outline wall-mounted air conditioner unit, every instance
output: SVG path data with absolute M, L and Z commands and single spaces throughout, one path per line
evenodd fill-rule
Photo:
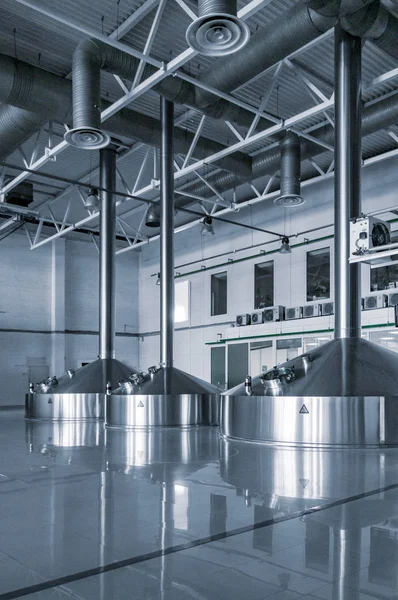
M 364 310 L 369 310 L 386 307 L 387 305 L 388 298 L 386 294 L 378 294 L 376 295 L 368 296 L 364 298 Z
M 262 324 L 264 321 L 264 311 L 262 310 L 256 310 L 258 311 L 254 311 L 251 315 L 251 324 L 253 325 L 258 324 Z
M 286 308 L 285 311 L 285 320 L 291 320 L 298 319 L 303 317 L 303 307 L 299 306 L 300 307 L 294 307 Z
M 273 307 L 268 307 L 264 309 L 264 322 L 272 322 L 284 320 L 285 312 L 285 307 L 281 306 L 275 306 Z
M 393 293 L 388 296 L 388 306 L 394 306 L 398 305 L 398 293 Z
M 360 218 L 350 223 L 350 256 L 360 255 L 370 250 L 370 249 L 385 245 L 390 243 L 390 224 L 374 217 L 363 217 L 365 218 Z
M 303 317 L 306 318 L 314 317 L 322 315 L 321 314 L 321 305 L 319 304 L 309 304 L 311 305 L 307 305 L 303 306 Z
M 321 314 L 324 316 L 329 316 L 334 314 L 334 302 L 327 302 L 322 304 L 321 305 Z
M 251 321 L 251 315 L 249 314 L 241 314 L 236 316 L 236 326 L 245 326 L 250 325 Z

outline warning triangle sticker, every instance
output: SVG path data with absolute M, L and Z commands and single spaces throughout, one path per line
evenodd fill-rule
M 48 401 L 48 404 L 52 404 L 53 403 L 51 397 Z
M 307 479 L 301 479 L 299 480 L 301 485 L 303 489 L 305 489 L 309 483 L 309 480 Z
M 144 407 L 144 403 L 143 405 L 142 401 L 140 401 L 137 406 L 138 407 Z
M 309 414 L 309 410 L 307 408 L 305 404 L 303 404 L 299 412 L 299 414 Z

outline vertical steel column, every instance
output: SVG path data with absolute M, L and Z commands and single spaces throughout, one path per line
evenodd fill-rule
M 174 188 L 173 165 L 173 140 L 174 104 L 161 96 L 161 159 L 160 170 L 161 214 L 160 237 L 160 282 L 161 304 L 161 363 L 166 369 L 173 366 L 174 307 Z
M 103 359 L 114 358 L 115 307 L 115 243 L 116 211 L 115 198 L 112 192 L 115 188 L 116 182 L 116 152 L 113 147 L 100 150 L 100 186 L 108 191 L 101 191 L 100 230 L 100 305 L 99 310 L 100 314 L 99 331 L 99 357 Z
M 360 303 L 360 265 L 349 265 L 349 252 L 350 219 L 360 215 L 361 194 L 361 39 L 352 36 L 337 26 L 335 30 L 335 338 L 345 338 L 360 337 L 361 320 Z

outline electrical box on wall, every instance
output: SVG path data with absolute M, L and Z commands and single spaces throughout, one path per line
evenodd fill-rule
M 350 256 L 355 256 L 363 254 L 371 249 L 379 246 L 383 246 L 390 243 L 390 224 L 374 217 L 365 217 L 354 220 L 350 224 Z
M 259 311 L 254 311 L 251 315 L 251 324 L 253 325 L 258 324 L 262 324 L 264 321 L 264 311 L 262 310 L 257 310 Z
M 319 304 L 311 304 L 303 307 L 303 317 L 305 318 L 309 318 L 319 316 L 321 315 L 321 305 Z
M 303 317 L 303 307 L 299 306 L 300 307 L 294 307 L 286 308 L 285 313 L 285 320 L 291 320 L 298 319 Z
M 249 314 L 241 314 L 236 316 L 236 326 L 240 327 L 241 326 L 246 326 L 251 324 L 251 315 Z
M 285 314 L 285 307 L 281 306 L 276 306 L 274 307 L 268 307 L 264 309 L 264 322 L 272 322 L 284 320 Z
M 386 307 L 388 299 L 386 294 L 376 294 L 378 295 L 373 295 L 365 297 L 364 300 L 364 310 L 369 310 Z

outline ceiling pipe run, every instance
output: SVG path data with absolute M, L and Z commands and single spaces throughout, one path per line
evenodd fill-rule
M 362 158 L 361 145 L 361 55 L 362 41 L 337 27 L 335 33 L 335 178 L 335 338 L 361 338 L 361 306 L 360 265 L 349 264 L 350 250 L 350 219 L 358 217 L 361 211 L 361 162 Z
M 116 308 L 115 307 L 115 254 L 116 246 L 115 242 L 116 226 L 116 200 L 113 193 L 109 191 L 101 191 L 100 225 L 100 309 L 99 332 L 99 359 L 111 359 L 115 357 L 114 346 Z M 116 149 L 111 146 L 100 151 L 100 187 L 108 190 L 114 190 L 116 186 Z
M 362 114 L 362 137 L 366 136 L 396 124 L 398 120 L 398 95 L 392 95 L 363 109 Z M 252 159 L 252 180 L 268 175 L 272 176 L 279 171 L 281 157 L 280 148 L 265 152 Z M 244 180 L 231 173 L 220 173 L 208 178 L 208 183 L 217 189 L 226 191 L 243 184 Z M 325 148 L 301 138 L 301 161 L 312 158 L 325 152 Z M 312 135 L 321 141 L 330 145 L 334 145 L 334 128 L 326 124 L 321 133 L 313 132 Z M 208 186 L 201 183 L 186 189 L 189 193 L 203 197 L 211 197 Z M 183 207 L 192 203 L 192 198 L 182 197 L 176 207 Z
M 165 369 L 165 373 L 169 373 L 169 369 L 173 366 L 174 348 L 174 217 L 173 139 L 174 108 L 173 103 L 161 97 L 161 123 L 162 127 L 161 146 L 161 209 L 160 254 L 160 291 L 161 299 L 160 303 L 161 331 L 160 337 L 161 351 L 161 364 Z M 167 379 L 165 393 L 170 393 L 170 383 Z
M 0 106 L 0 121 L 2 125 L 0 139 L 0 158 L 8 155 L 27 139 L 49 120 L 54 120 L 71 126 L 73 117 L 72 85 L 70 81 L 39 68 L 0 53 L 0 102 L 11 107 Z M 119 139 L 138 140 L 149 145 L 160 147 L 160 121 L 129 109 L 123 109 L 105 121 L 103 125 L 107 133 Z M 216 162 L 218 167 L 238 174 L 244 178 L 249 177 L 251 173 L 251 160 L 242 152 Z M 197 140 L 193 154 L 194 158 L 201 160 L 212 154 L 223 150 L 226 146 L 202 137 Z M 174 141 L 176 153 L 186 155 L 190 148 L 194 137 L 192 133 L 176 128 Z M 111 104 L 101 100 L 101 108 L 105 109 Z

